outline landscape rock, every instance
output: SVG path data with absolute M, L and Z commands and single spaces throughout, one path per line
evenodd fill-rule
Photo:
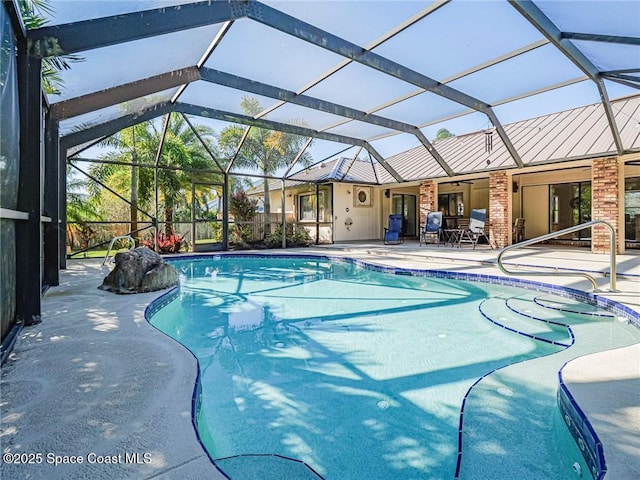
M 179 284 L 179 275 L 176 269 L 165 261 L 158 253 L 146 247 L 140 247 L 116 254 L 115 259 L 115 267 L 104 279 L 100 289 L 120 294 L 128 294 L 148 292 L 164 289 Z

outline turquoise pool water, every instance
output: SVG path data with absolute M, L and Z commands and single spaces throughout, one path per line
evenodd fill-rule
M 199 435 L 212 460 L 232 479 L 274 478 L 377 479 L 496 479 L 507 478 L 561 480 L 578 478 L 574 471 L 576 462 L 589 479 L 588 469 L 559 414 L 556 400 L 557 372 L 571 357 L 640 341 L 637 329 L 607 314 L 595 316 L 544 307 L 571 304 L 573 311 L 590 311 L 594 308 L 568 299 L 506 286 L 440 278 L 387 274 L 323 258 L 288 258 L 217 256 L 207 260 L 181 260 L 173 263 L 182 272 L 179 296 L 151 316 L 149 322 L 190 349 L 200 362 L 200 394 L 196 419 Z

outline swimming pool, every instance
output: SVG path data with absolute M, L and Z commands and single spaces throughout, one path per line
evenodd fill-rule
M 500 280 L 485 276 L 479 282 L 449 279 L 450 274 L 383 269 L 325 257 L 219 255 L 205 259 L 176 260 L 174 264 L 181 272 L 181 288 L 157 303 L 147 314 L 151 323 L 190 349 L 198 360 L 200 370 L 194 415 L 200 439 L 215 463 L 232 479 L 261 478 L 277 478 L 378 479 L 575 478 L 575 464 L 589 477 L 589 468 L 564 423 L 556 399 L 559 368 L 573 357 L 640 341 L 639 329 L 619 321 L 606 311 L 594 316 L 594 307 L 559 296 L 496 284 Z

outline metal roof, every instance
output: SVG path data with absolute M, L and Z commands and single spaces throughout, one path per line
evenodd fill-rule
M 28 31 L 29 52 L 34 58 L 75 53 L 85 60 L 60 73 L 66 89 L 58 95 L 48 95 L 52 116 L 59 121 L 63 147 L 72 147 L 109 135 L 124 127 L 172 112 L 182 112 L 218 130 L 235 123 L 271 128 L 315 139 L 307 151 L 316 159 L 334 156 L 347 147 L 364 148 L 372 156 L 379 182 L 402 181 L 526 165 L 605 153 L 622 154 L 638 150 L 638 137 L 632 130 L 640 118 L 635 100 L 610 101 L 637 92 L 640 87 L 640 1 L 480 1 L 448 0 L 426 1 L 210 1 L 192 2 L 164 0 L 106 2 L 50 0 L 56 12 L 47 26 Z M 265 108 L 259 115 L 249 116 L 239 109 L 242 95 L 256 96 Z M 463 135 L 475 131 L 492 131 L 493 148 L 488 166 L 482 135 Z M 439 128 L 447 128 L 458 136 L 438 143 L 431 140 Z M 582 107 L 598 101 L 598 107 Z
M 572 160 L 617 154 L 615 143 L 608 126 L 605 112 L 601 104 L 592 104 L 586 106 L 542 116 L 506 125 L 505 129 L 526 165 L 563 162 Z M 461 174 L 510 167 L 510 158 L 507 150 L 496 135 L 490 129 L 464 135 L 446 138 L 435 142 L 434 146 L 453 169 Z M 628 151 L 640 151 L 640 122 L 635 119 L 640 118 L 640 94 L 610 102 L 611 106 L 622 139 L 628 147 Z M 430 168 L 423 149 L 416 147 L 388 158 L 388 163 L 408 180 L 416 180 L 444 175 Z M 488 134 L 492 136 L 493 146 L 489 152 L 486 143 Z

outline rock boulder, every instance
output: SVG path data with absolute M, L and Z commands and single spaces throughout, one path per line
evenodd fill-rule
M 146 247 L 140 247 L 116 254 L 115 259 L 115 267 L 104 279 L 100 289 L 120 294 L 127 294 L 149 292 L 164 289 L 178 284 L 179 278 L 177 270 L 171 265 L 165 262 L 159 254 Z

